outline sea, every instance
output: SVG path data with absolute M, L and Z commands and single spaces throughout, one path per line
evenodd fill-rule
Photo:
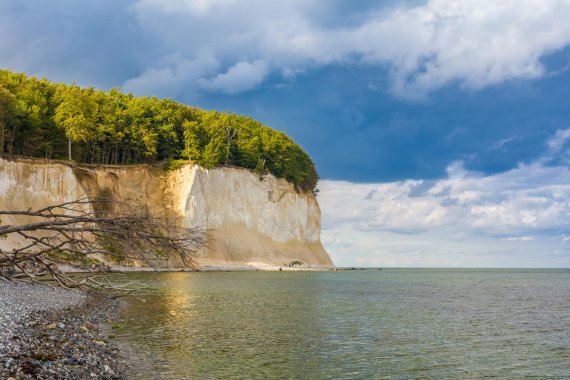
M 144 282 L 154 289 L 127 297 L 127 306 L 111 331 L 114 340 L 137 359 L 128 376 L 138 379 L 477 379 L 482 378 L 515 379 L 570 379 L 570 269 L 372 269 L 311 272 L 239 272 L 131 273 L 123 280 Z

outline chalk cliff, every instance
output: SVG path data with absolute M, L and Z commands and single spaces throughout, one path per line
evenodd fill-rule
M 188 165 L 177 170 L 166 172 L 160 167 L 147 165 L 125 166 L 102 166 L 72 165 L 59 161 L 20 159 L 9 160 L 0 158 L 0 210 L 34 209 L 77 199 L 83 197 L 110 196 L 121 201 L 136 202 L 154 214 L 165 216 L 171 221 L 190 227 L 200 227 L 205 230 L 208 248 L 202 248 L 198 253 L 198 263 L 202 266 L 241 267 L 258 267 L 281 266 L 297 259 L 313 267 L 331 267 L 333 263 L 320 242 L 320 210 L 315 197 L 311 194 L 296 192 L 293 186 L 285 180 L 269 175 L 260 179 L 258 175 L 246 169 L 223 167 L 207 170 L 195 165 Z M 6 249 L 19 242 L 0 239 L 0 248 Z M 3 217 L 2 224 L 25 222 Z

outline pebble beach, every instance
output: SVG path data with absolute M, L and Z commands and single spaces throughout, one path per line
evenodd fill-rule
M 109 326 L 121 307 L 121 302 L 97 293 L 85 293 L 50 287 L 41 284 L 35 285 L 10 282 L 0 278 L 0 379 L 123 379 L 126 363 L 104 326 Z

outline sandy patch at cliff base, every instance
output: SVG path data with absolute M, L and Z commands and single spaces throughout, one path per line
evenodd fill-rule
M 275 271 L 283 270 L 292 271 L 315 270 L 318 268 L 313 268 L 309 266 L 303 265 L 298 265 L 289 267 L 288 265 L 279 266 L 275 265 L 268 264 L 260 262 L 247 262 L 246 265 L 260 270 Z
M 246 262 L 242 265 L 235 266 L 217 265 L 212 265 L 204 266 L 199 269 L 202 271 L 323 271 L 334 270 L 334 267 L 312 266 L 305 265 L 299 266 L 294 266 L 290 267 L 287 265 L 273 265 L 260 262 Z

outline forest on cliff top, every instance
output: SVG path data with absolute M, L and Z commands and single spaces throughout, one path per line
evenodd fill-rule
M 169 99 L 159 99 L 155 97 L 136 97 L 131 94 L 125 94 L 116 89 L 106 91 L 53 82 L 6 70 L 0 70 L 0 155 L 36 157 L 52 159 L 68 159 L 83 163 L 106 164 L 127 164 L 179 160 L 190 160 L 206 168 L 222 165 L 230 165 L 253 169 L 262 175 L 268 172 L 280 178 L 284 178 L 304 191 L 314 190 L 318 179 L 315 166 L 308 154 L 285 134 L 274 130 L 248 117 L 214 111 L 207 111 L 179 103 Z

